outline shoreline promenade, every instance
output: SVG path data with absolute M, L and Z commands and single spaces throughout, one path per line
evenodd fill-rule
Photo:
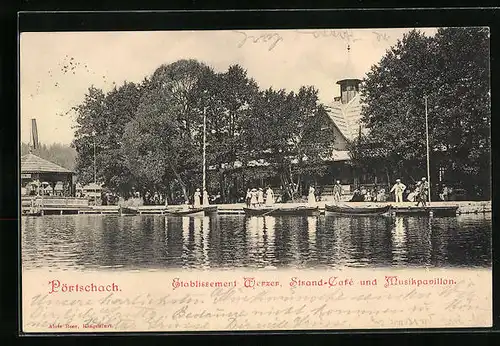
M 106 206 L 60 205 L 55 204 L 45 205 L 42 208 L 45 214 L 120 214 L 120 206 Z M 491 201 L 437 201 L 427 205 L 433 207 L 458 206 L 457 214 L 479 214 L 492 212 Z M 394 207 L 407 208 L 416 206 L 415 202 L 408 202 L 396 203 L 391 201 L 387 202 L 353 202 L 343 201 L 338 204 L 353 207 L 370 207 L 391 205 Z M 174 209 L 178 209 L 180 205 L 170 205 L 166 207 L 162 205 L 144 205 L 142 206 L 134 206 L 133 209 L 136 209 L 138 214 L 163 214 L 165 210 Z M 244 214 L 245 203 L 234 203 L 232 204 L 214 204 L 210 206 L 217 206 L 218 213 L 222 215 L 240 214 Z M 272 206 L 278 208 L 281 206 L 290 208 L 308 205 L 304 201 L 295 203 L 276 203 Z M 316 204 L 322 214 L 325 208 L 325 204 L 333 204 L 333 201 L 318 201 Z M 23 211 L 28 211 L 29 206 L 23 207 Z

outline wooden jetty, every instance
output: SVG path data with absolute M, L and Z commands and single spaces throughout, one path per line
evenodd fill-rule
M 78 214 L 82 211 L 89 210 L 90 208 L 88 200 L 84 198 L 70 197 L 35 196 L 33 197 L 23 197 L 21 200 L 21 211 L 23 215 L 53 215 L 74 214 Z
M 21 211 L 23 215 L 29 215 L 33 216 L 51 214 L 63 215 L 64 214 L 87 214 L 120 215 L 120 211 L 125 215 L 172 215 L 169 211 L 179 210 L 183 206 L 177 205 L 172 205 L 165 207 L 165 205 L 128 207 L 125 211 L 118 206 L 99 206 L 89 205 L 88 200 L 84 198 L 68 197 L 48 197 L 24 196 L 22 199 Z M 390 213 L 398 215 L 426 215 L 441 216 L 469 214 L 480 214 L 491 213 L 491 201 L 460 201 L 458 202 L 433 202 L 426 207 L 416 207 L 414 203 L 405 202 L 401 204 L 397 204 L 389 202 L 378 202 L 376 206 L 388 206 L 392 205 Z M 232 204 L 210 205 L 209 208 L 216 207 L 218 215 L 238 215 L 245 214 L 245 204 L 241 203 Z M 272 213 L 266 214 L 270 209 L 277 208 L 281 210 L 295 210 L 296 207 L 304 206 L 304 203 L 277 203 L 271 207 L 263 208 L 262 212 L 258 211 L 254 214 L 276 215 L 278 213 Z M 348 202 L 341 205 L 356 208 L 365 208 L 370 207 L 370 203 L 362 202 Z M 325 202 L 318 202 L 317 213 L 321 214 L 325 212 Z

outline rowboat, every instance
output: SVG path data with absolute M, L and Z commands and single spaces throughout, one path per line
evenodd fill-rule
M 217 213 L 217 206 L 207 206 L 203 207 L 199 207 L 195 208 L 191 207 L 188 209 L 176 209 L 166 210 L 165 214 L 167 215 L 174 216 L 206 216 L 211 215 Z
M 139 213 L 138 210 L 138 208 L 134 207 L 125 207 L 121 206 L 119 211 L 121 215 L 135 215 Z
M 353 207 L 347 206 L 329 205 L 325 205 L 325 213 L 333 215 L 354 215 L 365 216 L 380 215 L 388 213 L 392 207 L 390 205 L 386 206 L 378 207 Z
M 243 209 L 246 215 L 253 216 L 263 216 L 267 215 L 274 216 L 286 215 L 295 216 L 308 216 L 318 214 L 319 210 L 317 206 L 313 207 L 314 206 L 308 206 L 288 207 L 282 206 L 280 207 L 258 207 L 254 208 L 250 207 L 244 207 Z
M 407 207 L 395 207 L 391 210 L 397 215 L 409 215 L 414 216 L 421 215 L 426 216 L 431 214 L 431 212 L 433 216 L 456 216 L 458 208 L 458 206 L 430 206 L 422 207 L 411 206 Z

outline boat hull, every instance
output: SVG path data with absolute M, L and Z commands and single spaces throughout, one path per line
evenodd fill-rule
M 207 206 L 209 207 L 191 208 L 187 210 L 179 209 L 181 210 L 168 210 L 164 213 L 167 215 L 174 216 L 189 216 L 187 217 L 194 216 L 209 216 L 217 213 L 217 210 L 218 212 L 217 206 Z
M 457 216 L 458 206 L 448 206 L 418 207 L 413 206 L 409 207 L 397 207 L 393 208 L 393 212 L 397 215 L 423 216 L 427 216 L 431 214 L 431 212 L 433 216 Z
M 315 215 L 319 213 L 318 207 L 278 207 L 256 208 L 248 208 L 244 207 L 243 209 L 246 215 L 251 216 L 264 216 L 268 215 L 271 216 L 308 216 Z
M 137 215 L 139 213 L 138 210 L 138 209 L 131 207 L 120 207 L 120 214 L 123 215 Z
M 332 205 L 325 205 L 325 213 L 330 215 L 355 216 L 372 216 L 388 214 L 391 209 L 391 206 L 375 207 L 344 207 Z

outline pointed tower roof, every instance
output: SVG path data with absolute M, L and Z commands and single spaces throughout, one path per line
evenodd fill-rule
M 35 155 L 30 153 L 21 157 L 21 172 L 24 173 L 73 173 L 72 171 L 58 165 L 54 163 L 39 157 Z
M 349 43 L 347 46 L 347 58 L 346 63 L 343 68 L 341 73 L 341 77 L 338 79 L 337 84 L 341 84 L 341 82 L 343 82 L 347 80 L 354 80 L 361 81 L 361 79 L 357 77 L 354 66 L 352 62 L 351 55 L 351 46 Z

